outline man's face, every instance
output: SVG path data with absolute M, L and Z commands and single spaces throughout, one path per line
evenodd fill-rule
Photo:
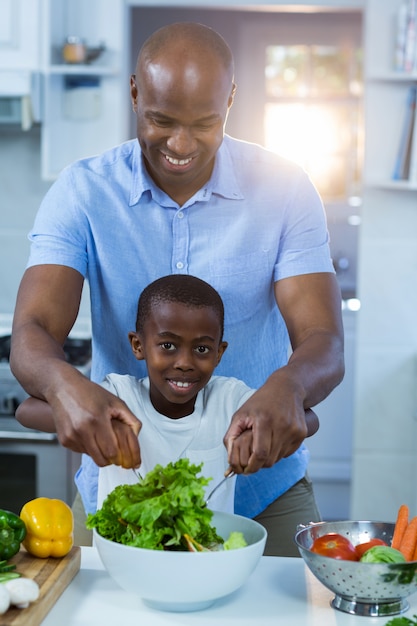
M 206 183 L 212 172 L 215 155 L 223 139 L 224 129 L 228 111 L 232 103 L 234 87 L 227 73 L 218 60 L 209 61 L 197 64 L 191 58 L 178 63 L 176 59 L 166 59 L 147 64 L 145 68 L 138 70 L 138 76 L 131 79 L 131 94 L 133 107 L 137 117 L 137 133 L 148 171 L 157 185 L 179 204 L 181 205 Z

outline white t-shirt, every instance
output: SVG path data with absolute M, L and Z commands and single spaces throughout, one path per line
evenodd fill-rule
M 193 465 L 203 463 L 202 475 L 212 479 L 206 489 L 206 495 L 222 479 L 228 466 L 226 449 L 223 443 L 223 438 L 230 423 L 233 414 L 255 391 L 241 381 L 229 377 L 213 376 L 205 387 L 197 396 L 193 413 L 182 418 L 172 419 L 157 412 L 152 405 L 149 394 L 149 378 L 138 379 L 129 375 L 109 374 L 101 385 L 121 398 L 142 423 L 139 438 L 142 462 L 139 473 L 143 476 L 158 464 L 164 466 L 181 458 L 188 458 Z M 99 470 L 98 499 L 97 508 L 100 508 L 105 497 L 119 484 L 134 484 L 138 480 L 134 472 L 111 464 Z M 231 477 L 213 496 L 210 502 L 210 509 L 233 513 L 235 477 Z

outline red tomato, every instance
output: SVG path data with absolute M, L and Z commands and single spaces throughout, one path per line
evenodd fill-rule
M 362 557 L 365 552 L 374 546 L 379 545 L 388 545 L 387 543 L 382 540 L 378 538 L 373 538 L 375 539 L 372 539 L 367 542 L 359 544 L 355 546 L 355 550 L 357 555 L 358 560 Z
M 353 544 L 345 537 L 337 533 L 329 533 L 315 539 L 311 548 L 312 551 L 321 555 L 338 559 L 356 561 L 358 558 Z

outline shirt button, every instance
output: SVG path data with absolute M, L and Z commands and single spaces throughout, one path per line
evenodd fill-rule
M 177 215 L 178 219 L 182 219 L 184 217 L 184 213 L 181 211 L 177 213 Z
M 177 262 L 176 264 L 176 268 L 179 269 L 183 269 L 184 265 L 182 262 Z

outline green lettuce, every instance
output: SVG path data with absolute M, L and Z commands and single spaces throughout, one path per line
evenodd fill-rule
M 393 548 L 388 546 L 383 546 L 377 545 L 372 547 L 364 553 L 360 560 L 361 562 L 372 563 L 398 563 L 405 562 L 405 558 L 401 552 Z
M 228 550 L 240 548 L 247 546 L 247 543 L 242 532 L 234 531 L 230 533 L 228 539 L 224 542 L 223 546 L 225 550 Z
M 189 550 L 191 543 L 198 546 L 197 550 L 224 543 L 211 524 L 213 512 L 205 506 L 205 487 L 211 480 L 197 474 L 202 470 L 202 465 L 191 465 L 188 459 L 181 459 L 164 467 L 158 465 L 136 484 L 130 485 L 119 485 L 107 496 L 101 508 L 96 513 L 87 515 L 86 526 L 90 529 L 96 528 L 101 536 L 121 544 L 156 550 Z

